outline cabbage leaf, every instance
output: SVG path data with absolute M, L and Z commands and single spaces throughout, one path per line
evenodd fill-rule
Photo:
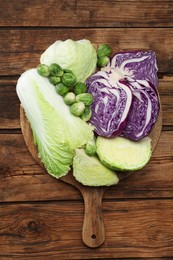
M 33 133 L 34 142 L 37 146 L 38 150 L 38 154 L 48 173 L 58 178 L 67 174 L 73 161 L 74 154 L 74 150 L 84 145 L 93 138 L 93 128 L 79 118 L 72 115 L 68 106 L 64 103 L 63 98 L 56 93 L 54 86 L 50 83 L 48 79 L 40 76 L 35 69 L 30 69 L 22 74 L 18 80 L 16 90 L 22 106 L 24 109 L 28 120 L 32 129 Z

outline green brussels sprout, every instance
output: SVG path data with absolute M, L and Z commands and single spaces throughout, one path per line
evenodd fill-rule
M 62 79 L 63 84 L 69 87 L 72 87 L 76 85 L 77 81 L 77 80 L 76 76 L 72 73 L 68 73 L 70 72 L 66 73 L 63 74 L 61 79 Z
M 74 92 L 76 95 L 81 94 L 87 92 L 87 87 L 85 83 L 79 82 L 74 86 Z
M 78 117 L 82 115 L 85 109 L 85 106 L 83 102 L 77 102 L 73 104 L 70 106 L 70 111 L 73 115 L 78 116 Z
M 68 73 L 75 74 L 71 71 L 73 70 L 68 69 L 64 69 L 64 73 Z
M 45 64 L 40 64 L 37 66 L 37 70 L 38 74 L 44 77 L 48 77 L 50 74 L 49 70 L 49 66 Z
M 55 85 L 59 83 L 60 83 L 61 79 L 60 77 L 56 76 L 49 76 L 49 80 L 51 84 Z
M 108 64 L 109 60 L 109 57 L 107 56 L 101 56 L 103 57 L 99 57 L 97 61 L 97 65 L 100 67 L 104 67 Z
M 56 76 L 61 77 L 62 76 L 64 72 L 62 68 L 57 64 L 56 63 L 52 63 L 49 67 L 49 71 L 52 76 Z
M 64 98 L 64 100 L 65 104 L 70 105 L 71 105 L 76 102 L 76 97 L 74 93 L 72 92 L 70 92 L 66 94 Z
M 81 114 L 81 118 L 83 121 L 87 121 L 91 118 L 92 114 L 92 111 L 90 107 L 88 106 L 86 106 L 84 111 L 82 115 Z
M 97 56 L 99 57 L 106 56 L 110 56 L 110 55 L 112 51 L 109 45 L 107 44 L 103 44 L 99 45 L 99 46 L 97 50 Z
M 87 142 L 85 149 L 85 151 L 88 156 L 92 156 L 96 154 L 96 143 L 95 136 L 93 139 Z
M 90 106 L 92 104 L 93 100 L 93 96 L 89 93 L 83 93 L 76 96 L 76 101 L 82 101 L 86 106 Z
M 64 96 L 69 92 L 69 88 L 62 83 L 57 84 L 55 85 L 55 89 L 56 91 L 59 95 Z

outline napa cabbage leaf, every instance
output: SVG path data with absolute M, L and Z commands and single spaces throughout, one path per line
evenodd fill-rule
M 93 138 L 93 128 L 88 124 L 79 118 L 72 115 L 68 107 L 64 102 L 62 97 L 56 93 L 54 86 L 50 83 L 48 79 L 40 76 L 35 69 L 30 69 L 22 74 L 18 80 L 16 90 L 22 106 L 25 112 L 33 133 L 34 142 L 37 146 L 38 150 L 38 154 L 48 173 L 58 178 L 67 174 L 73 161 L 74 154 L 74 150 L 81 147 Z

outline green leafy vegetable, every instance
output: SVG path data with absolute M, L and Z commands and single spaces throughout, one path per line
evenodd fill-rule
M 83 114 L 81 115 L 81 119 L 87 122 L 88 120 L 89 122 L 89 118 L 90 119 L 92 115 L 92 111 L 90 107 L 89 106 L 85 106 L 85 108 Z
M 62 83 L 67 86 L 69 87 L 73 87 L 77 82 L 77 80 L 76 76 L 72 73 L 67 72 L 69 73 L 64 73 L 61 79 L 62 79 Z
M 87 87 L 85 83 L 79 82 L 75 85 L 74 90 L 74 92 L 76 95 L 81 94 L 87 92 Z
M 88 156 L 92 156 L 96 154 L 96 143 L 95 136 L 93 139 L 88 141 L 85 148 L 85 151 Z
M 44 77 L 48 77 L 50 74 L 49 70 L 49 66 L 45 64 L 39 64 L 37 68 L 37 70 L 38 74 Z
M 49 64 L 55 63 L 59 64 L 63 69 L 71 69 L 76 76 L 78 82 L 83 82 L 91 75 L 96 71 L 97 61 L 97 54 L 95 48 L 94 48 L 89 40 L 84 40 L 74 41 L 70 39 L 69 39 L 65 41 L 62 41 L 59 40 L 54 43 L 41 55 L 40 62 L 44 64 L 51 65 Z
M 93 157 L 88 156 L 83 149 L 76 149 L 76 154 L 73 161 L 73 174 L 77 181 L 78 181 L 84 185 L 93 186 L 108 186 L 112 185 L 117 184 L 119 180 L 115 172 L 105 167 L 96 156 L 91 156 Z
M 137 170 L 143 168 L 148 162 L 150 158 L 152 153 L 151 140 L 148 136 L 144 138 L 139 141 L 132 141 L 127 139 L 123 137 L 107 138 L 98 136 L 96 141 L 97 153 L 100 159 L 103 164 L 111 169 L 122 171 Z
M 54 85 L 55 85 L 61 82 L 61 78 L 58 76 L 50 76 L 49 79 L 50 83 Z
M 82 101 L 86 106 L 90 106 L 92 104 L 93 100 L 93 96 L 89 93 L 83 93 L 76 96 L 76 101 Z
M 55 85 L 55 87 L 56 91 L 59 95 L 64 96 L 69 92 L 69 88 L 62 83 L 61 82 Z
M 85 106 L 83 102 L 77 102 L 73 104 L 70 106 L 70 111 L 73 115 L 78 117 L 82 115 L 85 109 Z
M 49 71 L 51 75 L 61 77 L 62 76 L 64 72 L 62 68 L 57 64 L 56 63 L 52 63 L 49 67 Z
M 74 93 L 72 92 L 70 92 L 66 94 L 64 98 L 64 100 L 65 104 L 70 105 L 71 105 L 76 102 L 76 97 Z
M 16 90 L 22 106 L 25 111 L 33 132 L 34 142 L 37 145 L 39 156 L 49 174 L 53 175 L 54 177 L 58 178 L 68 173 L 73 159 L 75 149 L 84 145 L 91 139 L 93 138 L 93 128 L 79 118 L 74 116 L 70 113 L 69 108 L 64 102 L 62 97 L 57 94 L 54 86 L 50 84 L 48 79 L 40 76 L 35 69 L 31 69 L 22 74 L 18 81 Z
M 109 57 L 107 56 L 102 56 L 98 58 L 97 65 L 100 67 L 104 67 L 108 64 L 109 60 Z
M 107 44 L 103 44 L 99 45 L 99 46 L 97 50 L 97 56 L 100 57 L 106 56 L 110 56 L 112 51 L 110 46 Z

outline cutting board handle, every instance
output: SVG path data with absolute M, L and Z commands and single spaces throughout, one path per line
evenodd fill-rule
M 90 247 L 95 248 L 100 246 L 104 243 L 105 239 L 105 231 L 103 218 L 102 211 L 102 200 L 104 192 L 104 189 L 91 187 L 87 187 L 81 191 L 84 199 L 85 209 L 83 225 L 82 234 L 82 239 L 84 243 L 85 244 Z

